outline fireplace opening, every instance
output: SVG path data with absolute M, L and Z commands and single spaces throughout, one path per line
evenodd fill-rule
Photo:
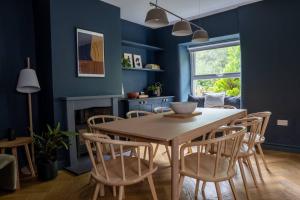
M 81 136 L 81 134 L 88 132 L 90 132 L 90 131 L 87 124 L 87 120 L 91 117 L 97 115 L 112 115 L 113 113 L 112 107 L 92 107 L 94 108 L 89 108 L 75 111 L 75 131 L 80 134 L 77 137 L 76 135 L 77 151 L 77 156 L 78 158 L 84 156 L 86 156 L 88 152 L 85 146 L 85 144 Z

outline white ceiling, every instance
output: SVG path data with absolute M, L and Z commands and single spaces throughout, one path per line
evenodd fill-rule
M 173 12 L 184 18 L 193 19 L 210 15 L 228 10 L 247 4 L 257 2 L 262 0 L 158 0 L 158 4 L 164 8 Z M 147 12 L 151 7 L 149 4 L 150 0 L 101 0 L 103 1 L 121 8 L 121 18 L 129 21 L 144 25 L 144 20 Z M 177 21 L 176 17 L 169 15 L 168 16 L 170 23 Z M 155 3 L 155 0 L 150 1 Z

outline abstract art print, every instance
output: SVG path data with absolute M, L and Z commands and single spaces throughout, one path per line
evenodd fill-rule
M 104 51 L 104 35 L 100 33 L 85 30 L 81 29 L 77 29 L 77 60 L 78 76 L 81 77 L 105 77 L 105 72 Z

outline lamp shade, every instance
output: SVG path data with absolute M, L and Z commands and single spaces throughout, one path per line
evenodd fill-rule
M 34 93 L 39 91 L 40 90 L 40 86 L 35 72 L 33 69 L 26 68 L 26 69 L 21 70 L 19 76 L 18 82 L 16 90 L 21 93 Z
M 191 27 L 190 23 L 187 21 L 180 21 L 176 23 L 175 23 L 173 27 L 172 34 L 172 35 L 177 36 L 187 36 L 192 34 L 193 33 Z
M 195 31 L 193 35 L 192 41 L 195 42 L 203 42 L 208 41 L 209 37 L 207 31 L 203 30 L 205 29 L 200 29 L 196 31 Z
M 151 27 L 156 28 L 168 25 L 169 23 L 167 16 L 165 11 L 159 8 L 152 8 L 154 9 L 149 10 L 146 16 L 145 20 L 145 24 L 149 25 Z

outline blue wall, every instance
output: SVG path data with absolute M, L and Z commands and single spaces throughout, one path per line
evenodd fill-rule
M 274 148 L 293 150 L 300 151 L 300 130 L 299 126 L 300 122 L 299 114 L 300 106 L 298 102 L 300 95 L 299 89 L 300 83 L 298 76 L 299 72 L 299 61 L 298 57 L 300 40 L 299 36 L 300 30 L 297 25 L 300 18 L 300 14 L 298 11 L 300 7 L 300 2 L 291 1 L 268 0 L 248 5 L 222 13 L 196 20 L 194 22 L 204 27 L 208 32 L 211 37 L 215 37 L 229 35 L 239 33 L 241 40 L 242 62 L 242 99 L 243 105 L 250 112 L 269 110 L 273 112 L 267 134 L 267 142 Z M 190 67 L 186 64 L 188 57 L 187 51 L 180 44 L 191 41 L 191 37 L 178 38 L 171 36 L 171 26 L 159 29 L 155 32 L 157 44 L 166 50 L 160 57 L 160 62 L 167 66 L 167 72 L 163 74 L 162 78 L 169 94 L 174 94 L 181 100 L 185 100 L 191 89 L 187 87 L 190 83 L 189 73 Z M 284 127 L 276 126 L 276 119 L 289 119 L 289 127 Z
M 32 58 L 32 62 L 35 63 L 35 46 L 34 37 L 33 12 L 31 0 L 26 1 L 12 0 L 2 0 L 0 7 L 0 25 L 1 29 L 0 34 L 0 138 L 5 137 L 8 128 L 16 129 L 18 135 L 27 135 L 28 120 L 27 99 L 27 95 L 16 92 L 16 88 L 19 71 L 26 66 L 25 61 L 26 57 L 28 56 Z M 35 125 L 37 125 L 37 113 L 38 109 L 37 102 L 37 95 L 33 94 L 33 106 Z

